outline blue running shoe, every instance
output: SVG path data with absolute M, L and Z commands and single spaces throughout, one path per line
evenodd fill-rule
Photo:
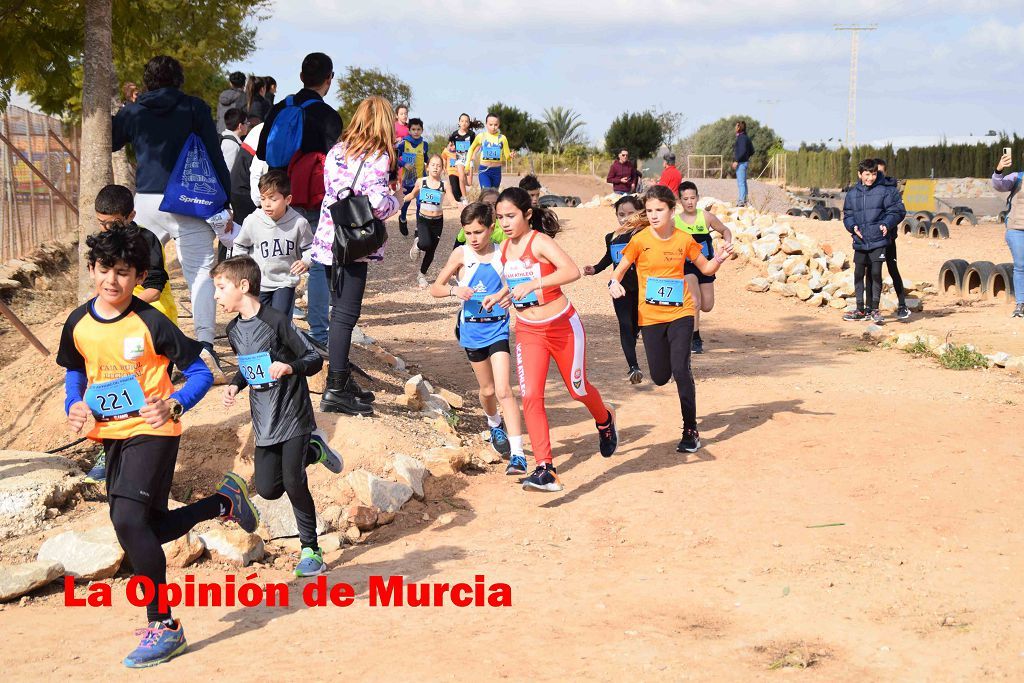
M 322 558 L 322 551 L 313 549 L 306 547 L 302 547 L 300 560 L 295 569 L 294 574 L 298 577 L 309 577 L 318 575 L 324 572 L 326 568 Z
M 528 466 L 525 456 L 520 455 L 512 456 L 506 469 L 506 474 L 507 476 L 526 474 Z
M 226 516 L 229 520 L 235 521 L 241 528 L 250 533 L 254 533 L 259 523 L 259 513 L 250 499 L 245 481 L 237 474 L 229 471 L 216 491 L 229 500 L 232 505 Z
M 105 450 L 101 448 L 99 455 L 93 466 L 87 474 L 84 480 L 86 483 L 97 484 L 104 483 L 106 478 L 106 463 Z
M 497 427 L 490 428 L 490 442 L 493 449 L 503 458 L 509 457 L 511 449 L 507 434 L 504 428 L 504 421 Z
M 329 446 L 326 435 L 320 429 L 316 429 L 311 434 L 308 448 L 309 454 L 307 461 L 309 464 L 320 463 L 333 473 L 338 474 L 342 472 L 344 466 L 342 457 Z
M 139 646 L 128 655 L 123 661 L 124 666 L 131 668 L 144 668 L 153 666 L 163 663 L 184 652 L 188 647 L 180 621 L 175 620 L 175 628 L 170 628 L 164 622 L 155 621 L 150 623 L 147 628 L 137 630 L 134 635 L 143 636 Z
M 555 467 L 549 463 L 537 466 L 533 473 L 523 481 L 523 489 L 528 491 L 532 490 L 535 491 L 556 492 L 561 491 L 563 487 L 558 478 Z
M 609 408 L 608 412 L 609 414 L 608 421 L 604 425 L 598 424 L 596 425 L 599 435 L 599 444 L 600 452 L 603 457 L 611 457 L 617 449 L 618 441 L 618 436 L 614 418 L 614 414 Z

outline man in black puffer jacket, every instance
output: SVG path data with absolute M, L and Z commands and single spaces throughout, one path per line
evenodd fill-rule
M 900 195 L 892 187 L 877 182 L 877 165 L 874 159 L 866 159 L 858 165 L 859 182 L 846 194 L 843 211 L 844 225 L 853 238 L 855 272 L 854 276 L 856 300 L 856 309 L 843 316 L 847 321 L 869 320 L 877 324 L 883 324 L 884 320 L 878 310 L 882 287 L 881 274 L 886 258 L 886 249 L 890 242 L 889 236 L 906 214 Z

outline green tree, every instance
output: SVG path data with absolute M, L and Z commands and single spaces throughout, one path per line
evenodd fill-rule
M 781 147 L 782 139 L 770 128 L 750 117 L 738 116 L 730 116 L 702 126 L 695 131 L 684 143 L 688 145 L 692 154 L 722 155 L 724 168 L 728 169 L 734 160 L 735 122 L 743 119 L 746 123 L 746 131 L 755 149 L 755 154 L 750 160 L 750 173 L 755 178 L 769 161 L 769 150 Z
M 271 0 L 196 0 L 181 4 L 170 0 L 106 0 L 112 12 L 112 46 L 114 74 L 120 82 L 134 81 L 141 86 L 143 67 L 151 57 L 162 54 L 173 56 L 182 64 L 186 76 L 185 91 L 214 104 L 220 91 L 229 86 L 224 72 L 226 64 L 244 59 L 255 49 L 256 23 L 264 18 Z M 82 0 L 39 0 L 20 3 L 0 14 L 0 62 L 5 65 L 0 80 L 0 98 L 6 98 L 15 87 L 29 95 L 36 106 L 47 113 L 77 121 L 81 115 L 82 100 L 86 2 Z
M 657 121 L 662 132 L 662 144 L 671 147 L 678 142 L 678 135 L 688 120 L 685 114 L 681 112 L 667 111 L 660 111 L 651 110 Z
M 535 152 L 546 150 L 548 139 L 547 132 L 544 125 L 531 117 L 528 113 L 520 109 L 497 102 L 488 109 L 487 113 L 497 115 L 500 120 L 500 131 L 506 136 L 511 150 L 519 150 L 525 148 Z
M 543 124 L 547 133 L 550 151 L 561 155 L 570 145 L 582 145 L 584 141 L 583 129 L 586 124 L 579 113 L 570 108 L 566 109 L 560 106 L 545 109 L 543 116 Z
M 412 106 L 412 90 L 410 86 L 392 73 L 373 68 L 366 68 L 348 66 L 344 75 L 337 78 L 338 96 L 341 105 L 338 110 L 344 122 L 350 121 L 358 105 L 366 98 L 374 95 L 384 97 L 396 107 L 401 104 Z
M 605 144 L 607 153 L 613 156 L 622 148 L 628 149 L 634 159 L 648 159 L 654 156 L 662 142 L 664 135 L 664 131 L 656 116 L 650 110 L 640 113 L 623 113 L 613 121 L 605 137 Z

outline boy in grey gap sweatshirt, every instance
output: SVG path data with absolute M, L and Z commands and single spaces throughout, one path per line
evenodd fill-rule
M 292 198 L 289 178 L 284 170 L 271 170 L 262 176 L 259 182 L 260 208 L 247 217 L 234 241 L 233 255 L 249 254 L 259 266 L 261 272 L 260 303 L 276 309 L 290 317 L 301 274 L 307 272 L 310 264 L 313 233 L 308 221 L 290 205 Z

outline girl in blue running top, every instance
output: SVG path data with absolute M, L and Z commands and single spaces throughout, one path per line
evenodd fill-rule
M 501 248 L 492 242 L 494 216 L 492 206 L 477 201 L 463 208 L 461 220 L 466 236 L 466 244 L 454 249 L 429 291 L 436 298 L 452 297 L 461 302 L 456 327 L 456 336 L 467 354 L 479 385 L 479 395 L 491 433 L 491 445 L 501 456 L 511 456 L 506 471 L 508 475 L 527 474 L 527 464 L 522 445 L 522 431 L 519 408 L 510 383 L 511 362 L 509 340 L 510 332 L 508 311 L 497 305 L 486 311 L 480 305 L 486 296 L 500 292 L 504 287 Z M 499 402 L 505 420 L 499 413 Z M 457 284 L 450 284 L 454 277 Z

